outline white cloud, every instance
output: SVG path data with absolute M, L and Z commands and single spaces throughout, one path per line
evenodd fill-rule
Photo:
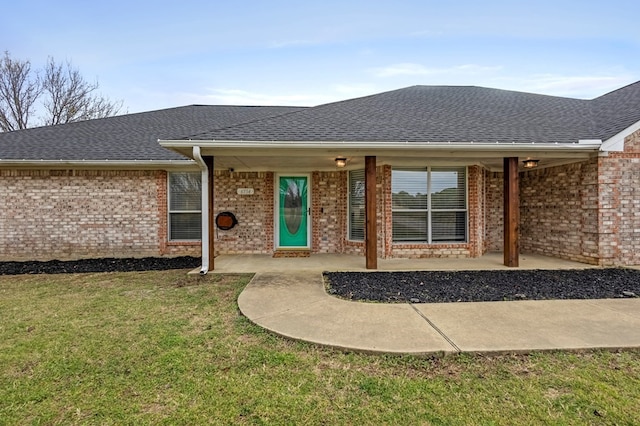
M 402 63 L 398 64 L 394 64 L 386 67 L 373 69 L 373 74 L 378 77 L 390 77 L 402 75 L 428 75 L 433 73 L 433 70 L 425 67 L 419 64 L 411 63 Z
M 399 63 L 379 68 L 375 68 L 371 70 L 374 76 L 383 78 L 401 76 L 428 76 L 448 74 L 467 75 L 472 75 L 497 71 L 503 68 L 500 66 L 483 66 L 475 64 L 466 64 L 449 67 L 427 67 L 421 64 L 413 63 Z
M 337 100 L 342 99 L 341 97 L 331 96 L 331 94 L 306 93 L 286 94 L 281 93 L 279 94 L 252 92 L 244 90 L 234 89 L 208 89 L 209 93 L 204 95 L 198 94 L 184 94 L 180 96 L 188 102 L 185 103 L 208 104 L 239 105 L 247 105 L 278 106 L 282 105 L 291 106 L 312 106 Z
M 398 63 L 384 67 L 369 70 L 374 77 L 385 78 L 392 82 L 403 78 L 402 84 L 412 83 L 416 78 L 429 77 L 429 84 L 462 85 L 473 85 L 567 97 L 583 98 L 587 99 L 596 97 L 634 82 L 640 77 L 631 73 L 624 69 L 599 70 L 599 72 L 571 75 L 555 74 L 551 73 L 524 75 L 513 75 L 512 71 L 501 66 L 486 66 L 475 64 L 467 64 L 445 67 L 429 67 L 416 63 Z
M 638 77 L 625 72 L 618 74 L 613 73 L 609 75 L 577 75 L 571 76 L 555 74 L 539 74 L 521 78 L 507 78 L 499 80 L 500 87 L 515 90 L 558 96 L 572 97 L 590 99 L 622 87 L 633 82 L 637 81 Z
M 373 84 L 361 83 L 359 84 L 337 84 L 332 86 L 333 91 L 343 99 L 347 99 L 351 98 L 364 96 L 376 93 L 381 90 Z
M 210 88 L 195 92 L 140 92 L 132 99 L 139 99 L 138 104 L 127 104 L 128 111 L 135 112 L 180 105 L 198 104 L 231 105 L 312 106 L 370 95 L 411 85 L 412 84 L 425 84 L 409 76 L 404 78 L 372 79 L 351 84 L 347 83 L 320 83 L 314 86 L 294 88 L 265 88 L 259 91 L 254 91 L 230 88 Z M 567 97 L 590 99 L 619 88 L 638 80 L 638 76 L 623 70 L 613 70 L 597 75 L 587 75 L 535 74 L 514 76 L 508 74 L 506 69 L 496 73 L 488 72 L 476 75 L 464 74 L 479 69 L 474 65 L 462 65 L 448 68 L 449 72 L 430 76 L 428 84 L 457 85 L 471 85 Z M 479 67 L 486 70 L 490 67 Z M 146 98 L 146 103 L 141 103 Z
M 372 84 L 364 83 L 344 84 L 332 84 L 315 87 L 304 88 L 298 91 L 289 90 L 285 93 L 273 93 L 274 90 L 256 92 L 239 89 L 223 88 L 207 88 L 202 94 L 190 93 L 182 93 L 177 96 L 177 103 L 181 105 L 186 104 L 203 104 L 269 106 L 313 106 L 371 95 L 390 89 Z

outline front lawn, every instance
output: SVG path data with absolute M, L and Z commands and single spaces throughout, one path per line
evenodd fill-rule
M 346 353 L 276 337 L 251 324 L 237 312 L 236 297 L 250 279 L 250 275 L 215 275 L 187 277 L 184 270 L 173 271 L 52 275 L 0 276 L 0 424 L 306 424 L 637 424 L 640 420 L 640 352 L 543 353 L 495 356 L 461 355 L 433 358 Z

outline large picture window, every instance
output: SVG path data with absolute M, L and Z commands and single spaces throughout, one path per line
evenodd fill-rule
M 422 169 L 392 169 L 392 207 L 393 241 L 402 242 L 419 242 L 434 243 L 463 242 L 467 241 L 467 209 L 466 168 L 438 167 L 431 167 Z
M 169 189 L 168 193 L 169 213 L 169 240 L 201 240 L 201 174 L 197 172 L 176 172 L 169 174 Z
M 365 208 L 365 174 L 364 170 L 355 170 L 349 172 L 349 206 L 348 210 L 349 218 L 349 239 L 359 241 L 364 240 Z

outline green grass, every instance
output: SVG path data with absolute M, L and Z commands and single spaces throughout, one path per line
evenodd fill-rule
M 237 313 L 236 297 L 250 279 L 249 275 L 215 275 L 187 277 L 184 271 L 14 276 L 0 278 L 0 424 L 368 424 L 501 425 L 524 424 L 638 424 L 640 420 L 640 352 L 543 353 L 494 356 L 467 355 L 427 358 L 346 353 L 280 338 L 265 332 Z

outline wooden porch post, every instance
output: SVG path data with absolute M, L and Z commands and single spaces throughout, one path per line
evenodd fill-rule
M 376 196 L 376 156 L 365 156 L 365 245 L 366 269 L 377 269 L 377 219 Z
M 209 270 L 214 270 L 214 260 L 215 256 L 214 243 L 214 229 L 215 225 L 214 214 L 214 156 L 204 156 L 203 159 L 208 169 L 208 198 L 209 202 L 208 211 L 209 235 L 208 234 L 209 250 Z
M 503 251 L 504 257 L 504 265 L 510 267 L 519 267 L 519 224 L 520 220 L 519 209 L 519 189 L 518 158 L 516 157 L 503 158 L 504 192 L 504 247 Z

